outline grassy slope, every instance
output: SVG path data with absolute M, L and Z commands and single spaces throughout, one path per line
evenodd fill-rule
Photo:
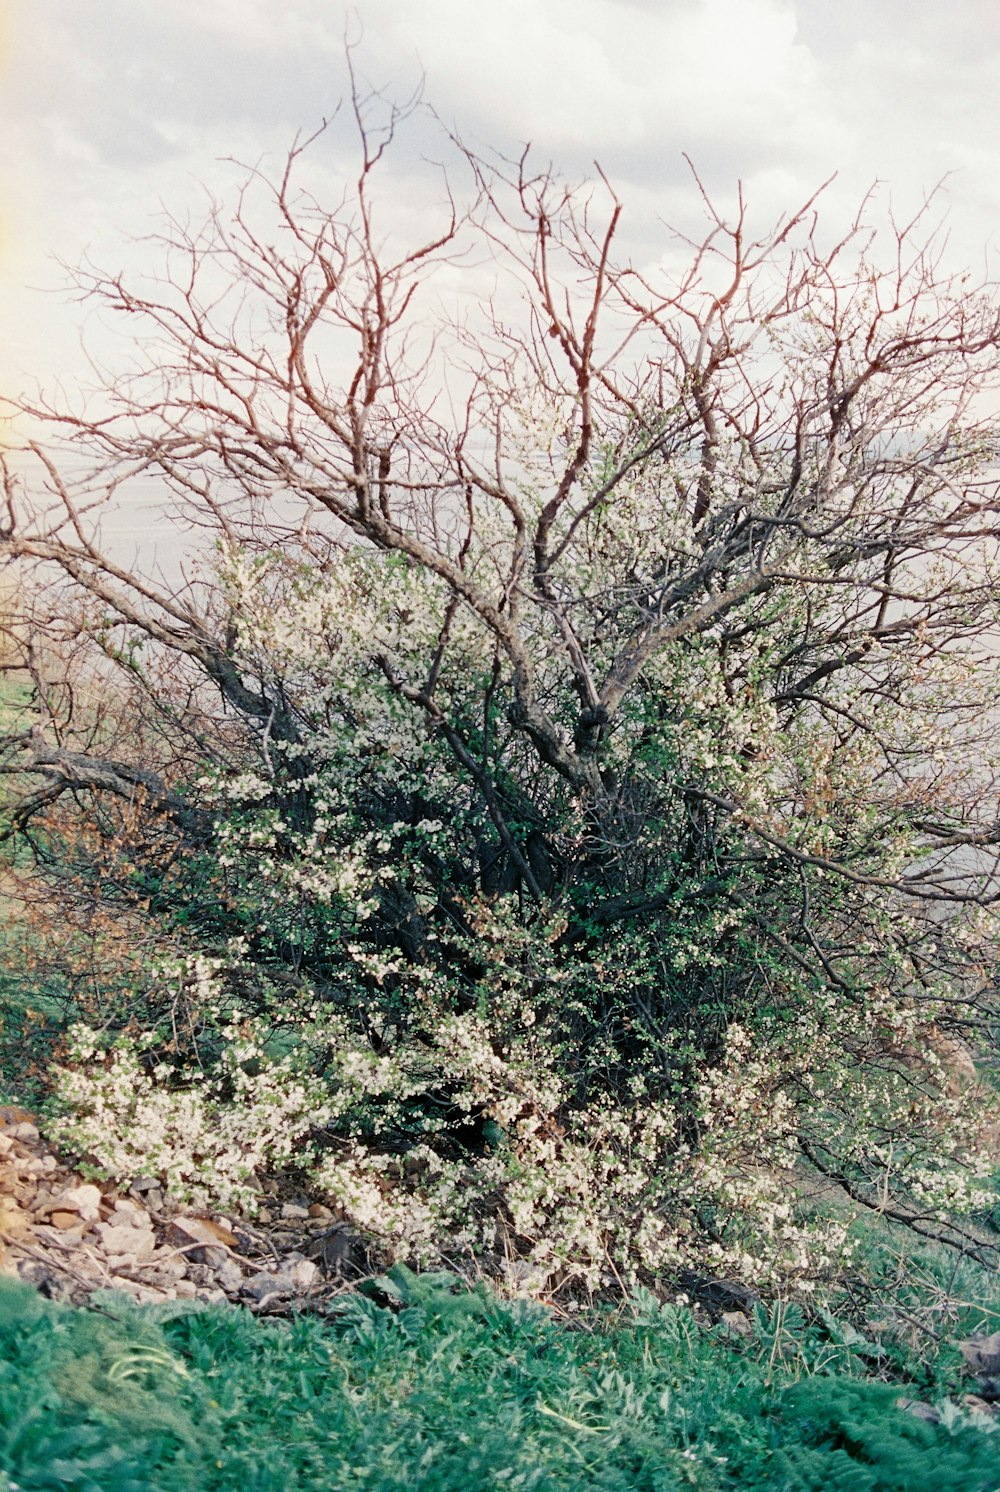
M 843 1344 L 814 1345 L 839 1376 L 815 1373 L 800 1379 L 776 1358 L 773 1338 L 742 1354 L 699 1331 L 686 1311 L 645 1303 L 637 1317 L 594 1331 L 561 1328 L 537 1307 L 454 1292 L 448 1279 L 400 1275 L 390 1304 L 351 1296 L 336 1319 L 265 1323 L 233 1308 L 140 1310 L 109 1298 L 102 1313 L 54 1307 L 18 1285 L 0 1284 L 0 1488 L 38 1489 L 281 1492 L 291 1489 L 427 1489 L 431 1492 L 476 1492 L 480 1489 L 650 1489 L 792 1489 L 849 1487 L 852 1492 L 935 1492 L 954 1485 L 966 1492 L 997 1492 L 1000 1440 L 964 1423 L 930 1426 L 894 1407 L 900 1390 L 849 1376 L 854 1360 Z

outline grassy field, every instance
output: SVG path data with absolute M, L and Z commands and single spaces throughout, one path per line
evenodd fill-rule
M 677 1489 L 848 1489 L 852 1492 L 997 1492 L 1000 1441 L 952 1406 L 940 1423 L 927 1423 L 896 1406 L 902 1389 L 864 1379 L 871 1366 L 845 1333 L 761 1314 L 754 1343 L 731 1343 L 698 1327 L 687 1310 L 640 1297 L 631 1312 L 572 1330 L 537 1306 L 458 1289 L 454 1279 L 398 1272 L 376 1294 L 344 1297 L 333 1316 L 267 1322 L 233 1308 L 137 1308 L 109 1296 L 95 1312 L 56 1307 L 10 1281 L 0 1287 L 0 1488 L 115 1492 L 232 1489 L 242 1492 L 287 1492 L 291 1489 L 426 1489 L 430 1492 L 476 1492 L 487 1489 L 673 1492 Z

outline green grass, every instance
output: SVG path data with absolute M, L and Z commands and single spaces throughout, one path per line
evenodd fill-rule
M 234 1308 L 136 1308 L 110 1296 L 100 1312 L 56 1307 L 16 1284 L 0 1281 L 0 1488 L 114 1492 L 232 1489 L 242 1492 L 288 1492 L 292 1489 L 424 1489 L 435 1492 L 649 1489 L 849 1489 L 853 1492 L 928 1492 L 954 1486 L 965 1492 L 997 1492 L 1000 1441 L 952 1413 L 950 1426 L 925 1424 L 895 1407 L 899 1389 L 854 1377 L 862 1362 L 835 1332 L 798 1331 L 821 1370 L 802 1375 L 783 1364 L 764 1318 L 760 1343 L 742 1353 L 700 1330 L 687 1312 L 643 1299 L 631 1318 L 618 1315 L 599 1329 L 567 1330 L 537 1306 L 457 1291 L 451 1278 L 395 1272 L 379 1299 L 346 1297 L 333 1318 L 301 1317 L 291 1323 L 259 1321 Z

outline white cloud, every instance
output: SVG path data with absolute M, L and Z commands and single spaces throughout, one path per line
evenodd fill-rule
M 689 152 L 709 186 L 726 198 L 741 175 L 760 221 L 796 203 L 835 168 L 842 173 L 829 198 L 833 214 L 848 212 L 872 177 L 881 176 L 904 206 L 949 171 L 957 253 L 970 255 L 993 230 L 1000 193 L 1000 149 L 993 118 L 1000 7 L 981 3 L 945 8 L 936 0 L 544 0 L 354 0 L 98 0 L 23 0 L 13 7 L 0 117 L 6 233 L 0 312 L 5 329 L 0 385 L 38 373 L 46 381 L 74 369 L 80 312 L 55 298 L 30 297 L 26 282 L 56 282 L 50 256 L 77 260 L 89 244 L 100 262 L 134 262 L 127 235 L 145 233 L 161 200 L 183 212 L 201 180 L 224 192 L 233 175 L 218 158 L 278 158 L 295 132 L 329 114 L 345 87 L 342 37 L 361 23 L 358 70 L 397 96 L 406 96 L 425 72 L 427 100 L 477 146 L 512 151 L 531 137 L 541 158 L 578 175 L 598 157 L 620 189 L 641 254 L 655 253 L 658 219 L 689 220 L 697 207 L 681 152 Z M 425 122 L 415 121 L 402 145 L 392 197 L 411 222 L 428 215 L 428 188 L 419 157 L 439 148 Z M 315 179 L 321 186 L 347 157 L 350 130 L 342 117 L 316 153 Z
M 543 150 L 620 155 L 630 147 L 646 148 L 666 132 L 688 146 L 702 139 L 727 142 L 737 155 L 742 143 L 755 150 L 761 136 L 794 151 L 798 138 L 787 135 L 788 120 L 816 112 L 816 66 L 808 51 L 796 41 L 795 12 L 785 0 L 692 0 L 646 8 L 603 0 L 510 0 L 487 7 L 471 6 L 464 0 L 413 0 L 403 8 L 391 0 L 375 0 L 364 9 L 371 35 L 380 37 L 373 56 L 384 57 L 383 39 L 391 43 L 392 66 L 424 65 L 429 95 L 440 109 L 450 109 L 486 132 L 537 140 Z

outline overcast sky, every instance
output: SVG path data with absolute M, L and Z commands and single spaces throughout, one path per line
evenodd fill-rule
M 682 154 L 687 151 L 711 187 L 725 195 L 740 176 L 763 217 L 795 204 L 834 170 L 840 173 L 828 203 L 835 221 L 876 177 L 903 211 L 946 175 L 955 257 L 975 260 L 997 231 L 1000 169 L 996 92 L 1000 79 L 1000 4 L 990 0 L 738 0 L 356 0 L 110 0 L 0 0 L 5 23 L 2 48 L 3 220 L 0 247 L 0 390 L 74 380 L 82 328 L 101 357 L 114 359 L 114 344 L 66 295 L 56 259 L 77 262 L 86 254 L 106 269 L 138 265 L 148 251 L 130 240 L 149 232 L 160 203 L 182 213 L 204 182 L 223 196 L 237 178 L 224 159 L 278 158 L 296 133 L 332 113 L 345 90 L 344 31 L 360 38 L 356 64 L 369 80 L 404 98 L 423 78 L 425 98 L 471 142 L 512 152 L 530 138 L 543 157 L 576 174 L 597 157 L 627 204 L 625 230 L 647 235 L 658 216 L 681 219 L 694 201 Z M 332 182 L 347 159 L 347 123 L 338 121 L 323 144 L 321 164 Z

